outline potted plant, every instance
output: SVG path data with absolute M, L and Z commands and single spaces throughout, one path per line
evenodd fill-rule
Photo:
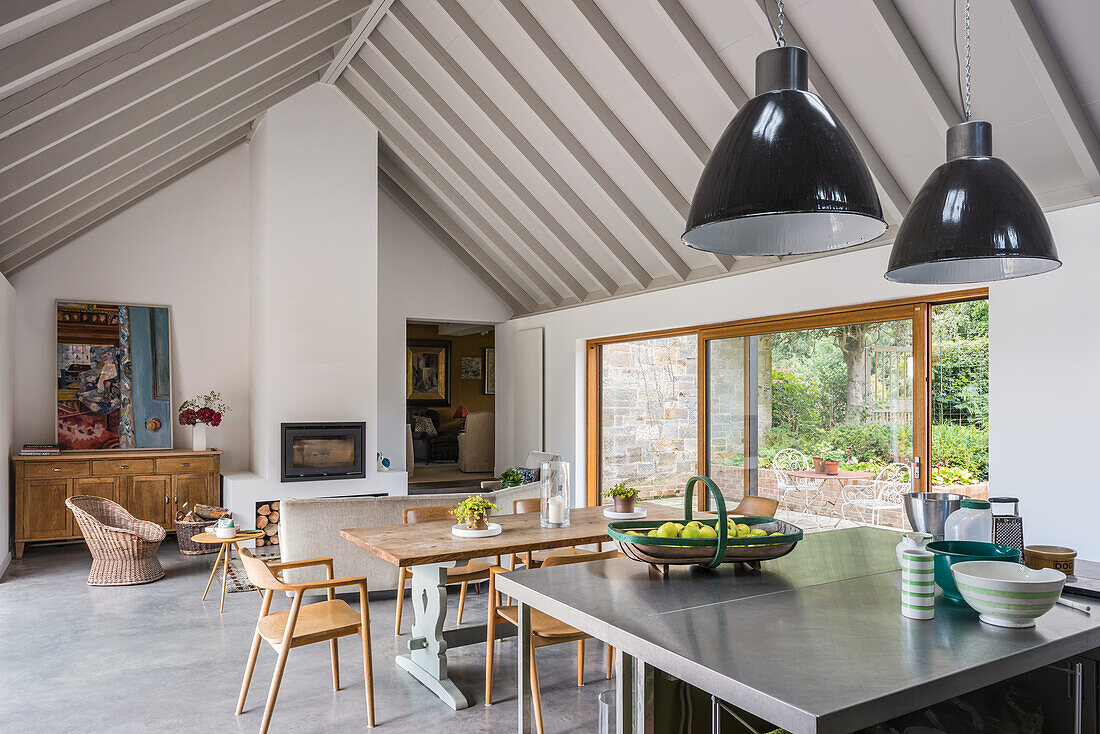
M 480 495 L 474 495 L 463 500 L 451 513 L 470 530 L 484 530 L 488 529 L 487 517 L 494 511 L 498 509 L 496 505 L 490 502 Z
M 502 472 L 499 478 L 501 489 L 519 486 L 523 483 L 523 475 L 515 468 L 508 468 Z
M 216 427 L 220 425 L 224 414 L 229 412 L 230 408 L 224 401 L 218 392 L 212 391 L 207 394 L 197 396 L 182 403 L 179 408 L 178 421 L 180 425 L 192 426 L 192 448 L 196 451 L 206 451 L 206 425 Z
M 608 489 L 603 493 L 605 497 L 614 499 L 615 512 L 620 513 L 633 513 L 635 510 L 635 504 L 637 496 L 639 492 L 638 488 L 628 487 L 625 482 L 619 482 Z
M 831 445 L 825 442 L 821 442 L 814 448 L 814 454 L 812 458 L 813 462 L 813 470 L 818 473 L 825 473 L 823 457 L 824 454 L 832 449 Z
M 841 449 L 830 448 L 823 452 L 822 458 L 823 468 L 826 475 L 835 475 L 839 474 L 840 468 L 840 462 L 844 460 L 845 454 Z

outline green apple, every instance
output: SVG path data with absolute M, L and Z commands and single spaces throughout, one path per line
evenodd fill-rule
M 656 536 L 659 537 L 673 538 L 678 537 L 682 527 L 675 523 L 667 522 L 658 527 L 656 531 Z
M 655 529 L 651 529 L 647 534 L 648 537 L 656 537 L 659 530 Z
M 770 536 L 779 536 L 784 534 L 780 531 L 777 531 L 772 533 L 771 532 Z
M 746 524 L 741 523 L 736 525 L 737 537 L 744 537 L 749 536 L 751 532 L 751 528 Z
M 718 534 L 715 529 L 709 526 L 703 526 L 699 528 L 699 533 L 701 538 L 713 539 L 718 537 Z
M 671 523 L 676 526 L 677 533 L 678 533 L 682 532 L 685 526 L 683 524 L 679 523 Z
M 679 535 L 680 538 L 691 539 L 696 539 L 701 537 L 700 531 L 698 527 L 694 525 L 687 525 Z
M 750 531 L 750 536 L 755 537 L 762 537 L 767 536 L 767 532 L 765 530 L 757 528 Z
M 702 523 L 696 520 L 694 520 L 686 524 L 689 526 L 702 527 Z

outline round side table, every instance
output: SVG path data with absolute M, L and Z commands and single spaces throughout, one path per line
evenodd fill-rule
M 233 538 L 220 538 L 211 532 L 204 532 L 193 536 L 192 541 L 201 543 L 220 544 L 218 556 L 212 569 L 202 598 L 204 602 L 210 586 L 218 567 L 219 562 L 222 562 L 223 572 L 220 608 L 220 612 L 224 611 L 224 603 L 228 572 L 228 562 L 232 550 L 238 550 L 237 543 L 264 537 L 265 533 L 261 530 L 239 530 Z

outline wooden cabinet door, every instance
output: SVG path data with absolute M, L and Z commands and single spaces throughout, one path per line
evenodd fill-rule
M 22 537 L 28 540 L 66 538 L 78 532 L 70 512 L 64 503 L 70 495 L 70 480 L 63 478 L 57 479 L 25 479 L 20 490 L 24 493 L 22 499 L 23 517 Z
M 118 502 L 117 489 L 117 479 L 114 477 L 85 477 L 73 479 L 73 487 L 72 496 L 87 495 L 102 497 L 113 501 Z
M 168 500 L 171 492 L 171 477 L 164 475 L 130 476 L 125 494 L 126 501 L 121 503 L 132 515 L 140 519 L 151 521 L 163 525 L 167 525 L 169 521 L 168 514 L 169 504 Z
M 198 473 L 194 474 L 177 474 L 172 476 L 173 513 L 182 509 L 186 502 L 190 508 L 198 504 L 217 505 L 217 498 L 214 486 L 214 475 L 210 473 Z

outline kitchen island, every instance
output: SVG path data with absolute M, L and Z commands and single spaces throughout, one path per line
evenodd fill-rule
M 938 598 L 934 621 L 909 620 L 900 615 L 900 572 L 894 552 L 899 534 L 881 529 L 857 528 L 808 535 L 789 556 L 764 563 L 759 574 L 735 563 L 710 571 L 694 567 L 677 567 L 666 578 L 645 565 L 625 558 L 500 575 L 497 590 L 519 600 L 521 630 L 532 606 L 616 647 L 619 732 L 661 732 L 661 696 L 656 693 L 658 680 L 674 678 L 711 697 L 715 718 L 720 707 L 742 712 L 798 734 L 852 732 L 1056 663 L 1061 689 L 1073 698 L 1068 731 L 1096 732 L 1096 648 L 1100 647 L 1100 618 L 1058 605 L 1028 630 L 987 627 L 968 606 Z M 529 691 L 521 676 L 518 731 L 529 732 Z M 528 671 L 530 648 L 521 643 L 519 671 Z

